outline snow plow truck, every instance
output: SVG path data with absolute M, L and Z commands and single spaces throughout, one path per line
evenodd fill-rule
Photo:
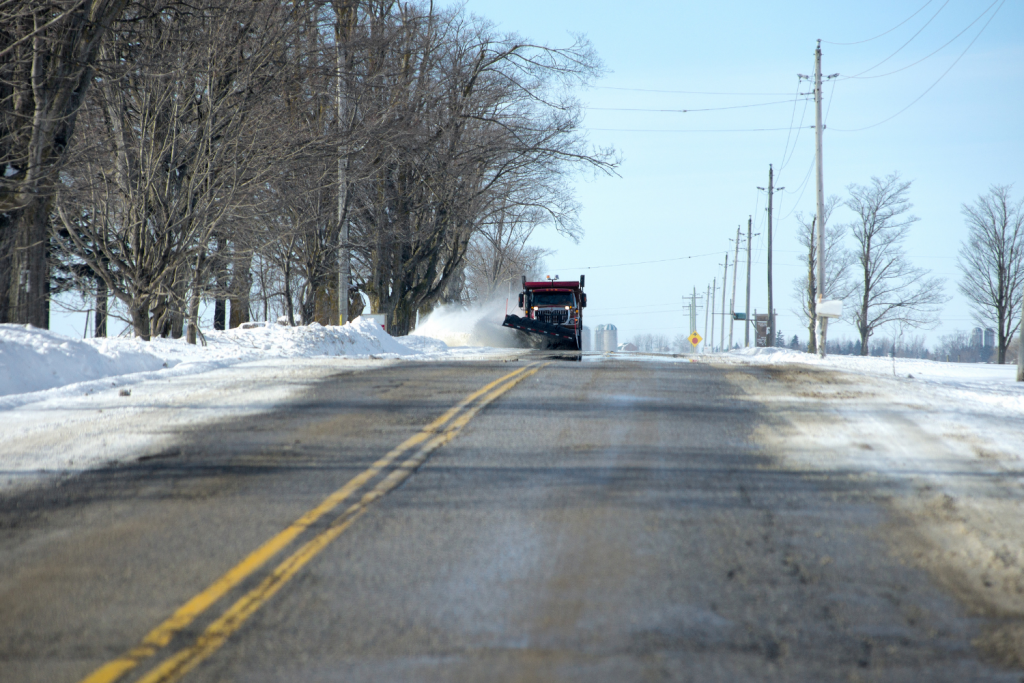
M 518 306 L 523 312 L 523 316 L 512 314 L 506 315 L 503 326 L 518 330 L 530 345 L 540 348 L 578 350 L 582 349 L 582 309 L 586 307 L 586 295 L 583 291 L 585 276 L 581 275 L 579 281 L 561 281 L 556 278 L 543 281 L 529 281 L 523 276 L 523 291 L 519 294 Z

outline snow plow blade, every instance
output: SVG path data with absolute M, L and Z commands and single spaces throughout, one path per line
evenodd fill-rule
M 541 337 L 549 348 L 555 348 L 576 350 L 580 349 L 579 341 L 576 332 L 572 329 L 511 314 L 506 316 L 502 325 L 517 330 Z

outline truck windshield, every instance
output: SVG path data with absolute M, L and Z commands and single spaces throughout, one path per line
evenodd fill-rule
M 575 306 L 575 300 L 572 292 L 538 292 L 533 294 L 533 306 Z

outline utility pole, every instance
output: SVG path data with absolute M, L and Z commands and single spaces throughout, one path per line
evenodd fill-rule
M 728 254 L 726 251 L 725 258 L 723 280 L 722 303 L 722 309 L 721 334 L 720 345 L 724 351 L 725 349 L 725 336 L 724 332 L 725 322 L 727 281 L 728 265 Z
M 823 125 L 821 109 L 822 99 L 821 51 L 820 44 L 822 40 L 818 39 L 815 54 L 815 65 L 813 95 L 814 94 L 816 119 L 815 123 L 816 181 L 816 203 L 817 247 L 817 276 L 816 281 L 817 299 L 815 306 L 823 300 L 825 289 L 825 227 L 823 177 Z M 815 311 L 810 312 L 815 318 L 815 334 L 817 351 L 821 357 L 826 357 L 827 319 L 817 316 Z M 826 77 L 831 80 L 840 74 L 836 73 Z M 807 75 L 797 74 L 802 79 L 808 79 Z
M 711 309 L 711 305 L 707 302 L 711 301 L 711 285 L 708 286 L 708 291 L 705 295 L 705 350 L 708 351 L 708 314 Z
M 747 277 L 746 286 L 745 323 L 745 337 L 744 348 L 749 347 L 750 317 L 751 275 L 751 253 L 752 231 L 752 216 L 748 216 L 747 254 Z
M 338 275 L 337 290 L 339 325 L 348 323 L 348 302 L 351 259 L 346 211 L 347 187 L 348 153 L 347 147 L 344 142 L 348 108 L 346 82 L 347 42 L 351 28 L 351 8 L 336 9 L 336 36 L 337 100 L 336 104 L 338 120 L 337 124 L 342 141 L 338 147 L 337 212 L 338 228 Z
M 772 223 L 773 219 L 773 192 L 786 189 L 782 187 L 774 188 L 773 183 L 773 169 L 770 163 L 769 174 L 769 181 L 767 190 L 768 196 L 768 223 L 767 235 L 768 239 L 767 256 L 768 312 L 768 333 L 767 346 L 774 346 L 775 336 L 775 311 L 773 303 L 772 267 L 773 237 Z M 765 190 L 760 186 L 758 189 Z
M 696 290 L 694 286 L 691 299 L 690 321 L 690 334 L 696 332 L 697 319 L 696 306 Z
M 730 324 L 729 347 L 731 349 L 733 345 L 733 338 L 735 315 L 735 304 L 736 288 L 738 265 L 738 253 L 740 237 L 740 226 L 738 226 L 735 246 L 734 263 L 734 274 L 731 301 L 730 302 Z
M 823 188 L 823 165 L 822 138 L 823 126 L 821 108 L 821 51 L 819 38 L 815 54 L 815 79 L 814 92 L 816 119 L 815 127 L 816 131 L 815 147 L 816 153 L 816 216 L 818 245 L 817 246 L 817 303 L 823 301 L 825 273 L 825 230 Z M 826 354 L 827 319 L 816 315 L 816 312 L 812 312 L 815 316 L 815 331 L 817 351 L 820 357 L 824 358 Z
M 715 278 L 713 281 L 711 288 L 711 320 L 710 333 L 711 337 L 710 342 L 712 353 L 714 353 L 714 343 L 713 334 L 714 330 L 713 319 L 715 313 L 714 308 L 714 303 L 715 295 L 717 292 L 717 283 Z

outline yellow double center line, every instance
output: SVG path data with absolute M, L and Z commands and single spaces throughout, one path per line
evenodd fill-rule
M 375 486 L 347 508 L 323 530 L 280 563 L 254 588 L 238 600 L 208 626 L 192 645 L 174 654 L 140 679 L 140 683 L 171 683 L 178 680 L 214 652 L 257 610 L 303 567 L 365 512 L 368 506 L 402 483 L 423 463 L 432 451 L 452 440 L 479 411 L 520 382 L 536 373 L 546 364 L 533 363 L 508 374 L 475 391 L 417 433 L 389 452 L 261 546 L 205 589 L 178 608 L 170 617 L 147 634 L 137 646 L 115 659 L 108 662 L 83 679 L 81 683 L 113 683 L 170 643 L 174 636 L 235 587 L 253 574 L 312 525 L 329 513 L 405 454 L 411 452 L 411 456 L 402 461 Z

